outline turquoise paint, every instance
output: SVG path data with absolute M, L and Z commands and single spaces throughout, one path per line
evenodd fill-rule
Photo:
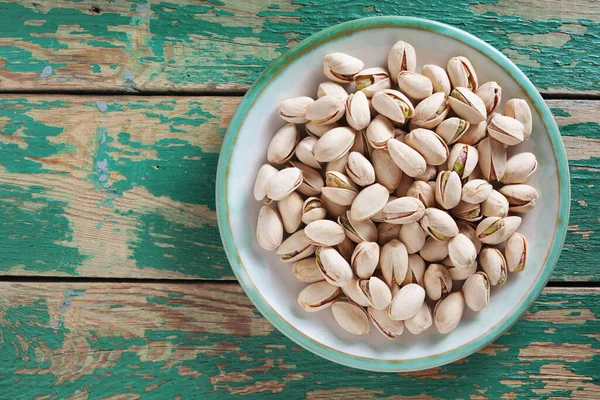
M 98 64 L 93 64 L 92 67 L 92 72 L 97 73 L 103 72 L 102 71 L 102 69 L 100 65 Z
M 127 46 L 123 45 L 117 45 L 113 43 L 107 41 L 97 40 L 81 40 L 81 43 L 94 47 L 105 48 L 124 48 Z
M 551 111 L 553 115 L 561 117 L 570 117 L 571 115 L 569 112 L 561 108 L 550 108 Z

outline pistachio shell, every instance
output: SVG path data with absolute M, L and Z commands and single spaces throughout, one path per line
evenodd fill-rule
M 453 266 L 446 266 L 451 276 L 453 281 L 465 281 L 468 277 L 472 275 L 477 271 L 478 265 L 477 261 L 475 261 L 466 268 L 460 268 Z M 445 265 L 446 261 L 450 263 L 449 259 L 446 259 L 441 262 Z
M 442 91 L 431 95 L 420 102 L 415 108 L 414 117 L 410 120 L 415 126 L 428 129 L 432 129 L 439 125 L 444 120 L 448 113 L 451 105 L 448 102 L 448 98 Z
M 430 264 L 425 272 L 423 282 L 427 295 L 431 300 L 436 301 L 452 291 L 452 278 L 446 267 L 440 264 Z
M 335 246 L 334 247 L 342 256 L 346 261 L 350 263 L 352 255 L 354 251 L 356 246 L 354 242 L 347 237 L 345 237 L 343 241 Z
M 465 87 L 473 91 L 478 90 L 478 82 L 477 75 L 470 61 L 466 57 L 460 56 L 449 58 L 447 66 L 448 75 L 453 87 Z
M 494 189 L 492 190 L 486 199 L 481 204 L 481 212 L 484 216 L 489 217 L 507 217 L 509 209 L 509 204 L 507 199 L 501 193 Z
M 453 111 L 461 118 L 472 124 L 477 124 L 485 120 L 487 116 L 485 105 L 481 99 L 474 93 L 467 88 L 463 87 L 455 87 L 448 98 L 448 101 Z
M 400 231 L 399 238 L 405 245 L 407 249 L 408 254 L 413 254 L 419 252 L 423 247 L 425 243 L 426 238 L 426 234 L 418 222 L 403 224 Z
M 366 96 L 370 98 L 378 91 L 391 88 L 391 80 L 388 72 L 385 68 L 375 67 L 366 69 L 358 73 L 354 77 L 354 81 L 356 84 L 357 91 L 362 91 Z
M 525 237 L 520 233 L 516 232 L 510 236 L 506 243 L 505 252 L 505 258 L 507 263 L 507 267 L 510 272 L 515 272 L 517 273 L 523 271 L 526 266 L 527 258 L 527 242 Z
M 414 181 L 410 186 L 406 194 L 408 196 L 413 197 L 419 200 L 426 207 L 431 207 L 435 206 L 435 189 L 430 185 L 426 182 L 422 181 Z
M 425 76 L 414 72 L 406 71 L 401 71 L 398 76 L 398 84 L 400 91 L 409 97 L 417 101 L 419 101 L 429 96 L 433 93 L 433 86 L 431 81 Z
M 399 238 L 399 235 L 402 225 L 398 225 L 386 223 L 387 222 L 382 222 L 377 226 L 378 238 L 377 240 L 378 244 L 382 246 L 389 242 L 390 240 Z
M 462 291 L 466 305 L 473 311 L 479 311 L 483 309 L 488 305 L 490 298 L 490 286 L 489 279 L 484 272 L 477 272 L 467 278 L 462 288 Z
M 315 196 L 321 193 L 324 183 L 321 174 L 315 170 L 302 163 L 294 161 L 290 161 L 290 165 L 302 171 L 302 182 L 297 191 L 306 196 Z
M 412 148 L 404 143 L 392 138 L 387 143 L 389 154 L 398 167 L 407 175 L 413 177 L 425 173 L 427 166 L 426 162 L 422 155 Z
M 408 284 L 400 289 L 393 298 L 389 310 L 390 317 L 394 320 L 406 320 L 416 315 L 420 311 L 425 299 L 425 290 L 420 286 L 416 284 Z
M 342 101 L 346 101 L 348 94 L 344 87 L 337 83 L 329 81 L 319 83 L 317 94 L 318 99 L 319 98 L 327 96 L 333 96 L 338 98 Z
M 307 122 L 305 126 L 306 133 L 313 137 L 318 138 L 322 137 L 325 133 L 333 129 L 341 127 L 341 125 L 337 123 L 334 123 L 326 125 L 318 125 L 312 122 Z
M 369 102 L 365 94 L 359 91 L 348 96 L 345 102 L 346 112 L 346 120 L 351 127 L 357 130 L 365 129 L 369 124 L 371 120 L 371 116 Z
M 438 173 L 436 167 L 431 165 L 427 165 L 426 168 L 425 172 L 414 177 L 416 179 L 414 180 L 419 180 L 427 182 L 431 181 L 435 179 Z
M 384 279 L 388 285 L 398 284 L 404 281 L 408 268 L 408 254 L 405 245 L 397 239 L 393 239 L 382 247 L 380 257 L 380 266 Z
M 452 215 L 460 219 L 471 222 L 475 222 L 481 220 L 483 216 L 481 212 L 481 206 L 478 204 L 473 204 L 461 201 L 458 205 L 451 210 Z
M 524 152 L 522 153 L 516 154 L 509 158 L 506 162 L 505 172 L 501 180 L 502 183 L 507 184 L 515 184 L 524 183 L 534 174 L 537 169 L 537 160 L 535 154 L 528 152 Z
M 482 245 L 480 241 L 477 237 L 475 227 L 471 224 L 467 222 L 463 221 L 457 221 L 457 225 L 459 229 L 459 233 L 463 234 L 468 237 L 475 246 L 477 253 L 479 253 L 481 249 Z
M 401 286 L 405 286 L 411 283 L 415 283 L 423 287 L 424 283 L 424 276 L 426 268 L 426 264 L 424 260 L 417 254 L 409 254 L 408 259 L 408 267 L 406 276 L 404 280 L 401 284 Z
M 440 241 L 432 237 L 427 238 L 423 247 L 419 252 L 420 256 L 425 260 L 429 262 L 439 262 L 448 256 L 448 241 Z
M 310 243 L 319 246 L 334 246 L 344 241 L 346 236 L 343 228 L 335 222 L 330 220 L 322 219 L 310 223 L 303 229 L 309 239 Z
M 350 206 L 359 192 L 354 183 L 345 175 L 341 173 L 333 171 L 326 172 L 326 186 L 321 191 L 332 201 L 343 206 Z
M 351 209 L 351 218 L 358 221 L 362 221 L 367 219 L 378 213 L 386 205 L 389 195 L 388 189 L 379 184 L 376 183 L 365 188 L 357 195 L 352 204 Z
M 507 185 L 501 188 L 499 191 L 507 200 L 509 205 L 509 211 L 520 213 L 528 212 L 534 208 L 539 198 L 539 195 L 535 188 L 525 184 L 516 184 L 512 185 Z
M 303 183 L 303 174 L 301 170 L 297 168 L 286 168 L 273 175 L 266 184 L 266 193 L 268 198 L 277 201 L 281 200 L 289 195 L 297 189 Z
M 471 125 L 470 123 L 462 119 L 455 117 L 451 117 L 441 122 L 436 128 L 435 132 L 440 137 L 449 145 L 453 144 L 460 141 L 462 137 L 467 131 Z
M 278 202 L 277 206 L 286 232 L 289 233 L 293 233 L 297 231 L 302 222 L 303 205 L 304 201 L 298 193 L 294 192 Z
M 438 301 L 433 312 L 433 319 L 436 327 L 440 333 L 445 334 L 449 333 L 455 329 L 463 315 L 465 303 L 463 295 L 461 292 L 454 292 Z
M 322 193 L 320 198 L 327 212 L 327 217 L 331 219 L 336 219 L 340 216 L 344 214 L 349 210 L 350 206 L 343 206 L 336 203 L 328 198 L 326 193 Z
M 448 170 L 455 171 L 459 175 L 460 179 L 466 179 L 473 171 L 478 164 L 479 160 L 479 155 L 477 149 L 472 146 L 460 143 L 454 145 L 448 159 Z
M 509 145 L 515 145 L 521 143 L 524 139 L 524 125 L 516 119 L 498 114 L 495 114 L 488 123 L 487 131 L 490 136 L 502 143 Z
M 399 186 L 402 176 L 402 171 L 395 163 L 387 150 L 381 149 L 375 149 L 371 155 L 371 161 L 375 174 L 376 182 L 386 187 L 391 194 Z
M 326 125 L 334 123 L 342 118 L 345 113 L 345 102 L 334 96 L 325 96 L 318 99 L 308 106 L 306 113 L 306 119 L 315 124 L 320 125 Z
M 317 142 L 317 138 L 311 136 L 307 136 L 299 142 L 295 149 L 295 153 L 298 160 L 309 167 L 317 169 L 321 169 L 322 165 L 316 159 L 314 153 L 314 147 Z
M 364 307 L 370 307 L 370 302 L 365 295 L 362 290 L 360 290 L 357 284 L 358 279 L 354 276 L 350 281 L 350 282 L 341 287 L 344 294 L 351 300 L 357 304 Z
M 326 281 L 335 286 L 342 286 L 348 283 L 352 279 L 353 273 L 349 264 L 337 250 L 332 247 L 318 247 L 316 251 L 316 261 L 318 266 Z
M 424 302 L 418 312 L 412 317 L 404 321 L 404 324 L 407 330 L 413 334 L 417 335 L 427 330 L 433 323 L 432 313 L 430 308 L 428 304 Z
M 297 280 L 304 283 L 312 283 L 317 282 L 325 280 L 324 279 L 316 263 L 316 257 L 309 257 L 296 262 L 293 264 L 292 271 Z
M 323 60 L 323 71 L 326 77 L 336 82 L 343 83 L 352 82 L 354 75 L 361 71 L 365 65 L 361 60 L 343 53 L 332 53 L 325 56 Z
M 402 93 L 398 91 L 390 89 L 387 89 L 376 92 L 373 96 L 371 102 L 376 111 L 380 114 L 399 124 L 403 124 L 410 118 L 414 117 L 414 108 L 410 100 Z
M 313 151 L 315 155 L 315 159 L 320 162 L 328 162 L 336 160 L 344 156 L 350 149 L 354 143 L 355 133 L 352 129 L 345 127 L 340 127 L 331 130 L 324 134 L 317 142 L 314 147 Z
M 378 243 L 363 241 L 356 246 L 351 258 L 351 265 L 359 278 L 363 279 L 367 279 L 372 276 L 379 262 L 380 251 Z
M 481 267 L 488 277 L 489 283 L 493 286 L 505 284 L 507 277 L 507 265 L 504 257 L 498 248 L 485 247 L 480 251 L 479 260 Z
M 416 67 L 416 55 L 413 46 L 406 42 L 398 40 L 390 50 L 388 54 L 388 68 L 391 78 L 395 84 L 397 81 L 397 77 L 401 71 L 415 71 Z
M 372 307 L 368 307 L 368 312 L 371 318 L 373 325 L 388 339 L 392 340 L 399 336 L 403 333 L 404 329 L 404 325 L 403 321 L 396 321 L 392 320 L 389 316 L 388 310 L 378 310 Z
M 453 218 L 447 213 L 441 210 L 434 208 L 427 208 L 420 222 L 423 229 L 431 235 L 435 239 L 443 241 L 455 236 L 458 234 L 458 228 Z
M 477 257 L 477 249 L 473 243 L 466 235 L 459 233 L 458 235 L 450 239 L 448 243 L 448 255 L 454 266 L 458 268 L 467 268 L 475 262 Z
M 408 190 L 415 181 L 413 178 L 408 175 L 404 174 L 403 174 L 401 178 L 400 182 L 394 193 L 396 197 L 403 197 L 408 195 Z
M 462 187 L 459 175 L 453 171 L 442 171 L 438 176 L 436 182 L 435 198 L 438 204 L 445 209 L 451 209 L 458 205 L 461 199 Z
M 489 196 L 493 190 L 493 186 L 486 181 L 482 179 L 477 179 L 466 182 L 463 186 L 462 191 L 462 201 L 472 204 L 479 204 L 485 201 Z
M 387 284 L 380 279 L 372 275 L 369 279 L 359 280 L 357 282 L 358 289 L 362 291 L 365 296 L 369 300 L 371 307 L 380 310 L 386 309 L 389 305 L 392 299 L 392 294 Z
M 481 98 L 485 105 L 488 115 L 492 113 L 496 110 L 499 105 L 501 101 L 502 90 L 498 83 L 494 81 L 490 81 L 482 85 L 476 90 L 476 94 Z
M 510 100 L 505 103 L 504 108 L 504 112 L 506 116 L 514 118 L 523 124 L 524 128 L 523 134 L 525 140 L 527 140 L 531 134 L 532 130 L 532 116 L 530 108 L 528 104 L 525 100 L 516 98 Z
M 279 114 L 281 118 L 288 122 L 296 124 L 302 124 L 308 122 L 306 118 L 306 111 L 309 105 L 311 105 L 314 101 L 312 98 L 304 96 L 295 98 L 287 99 L 282 101 L 279 106 Z
M 298 296 L 298 303 L 306 312 L 314 312 L 319 311 L 332 305 L 333 302 L 338 296 L 340 289 L 324 281 L 313 283 L 302 290 Z
M 487 137 L 480 142 L 477 147 L 479 154 L 479 166 L 484 177 L 488 180 L 501 180 L 505 172 L 506 164 L 506 150 L 502 143 L 490 137 Z
M 487 121 L 483 121 L 477 124 L 470 124 L 466 130 L 460 137 L 460 142 L 470 145 L 474 146 L 478 144 L 482 140 L 486 137 L 487 133 Z
M 338 218 L 338 222 L 344 229 L 347 237 L 356 243 L 361 243 L 362 241 L 373 242 L 377 240 L 378 236 L 377 226 L 369 219 L 358 221 L 353 218 L 350 212 L 346 212 Z
M 394 137 L 394 127 L 392 123 L 389 119 L 382 115 L 377 115 L 371 122 L 368 126 L 366 131 L 369 144 L 375 149 L 380 149 L 385 147 L 390 139 Z
M 365 335 L 369 333 L 371 324 L 370 318 L 367 312 L 362 307 L 347 299 L 342 298 L 334 302 L 331 307 L 334 318 L 341 327 L 348 332 L 355 335 Z
M 365 156 L 360 153 L 356 152 L 351 152 L 349 155 L 346 167 L 346 171 L 348 175 L 357 185 L 362 186 L 367 186 L 375 182 L 375 171 L 373 166 Z
M 432 64 L 428 64 L 423 66 L 421 70 L 421 74 L 425 76 L 432 82 L 433 92 L 442 92 L 446 94 L 444 95 L 449 95 L 451 90 L 451 86 L 449 78 L 445 70 L 437 65 Z
M 374 150 L 368 141 L 366 131 L 366 129 L 363 129 L 356 132 L 354 144 L 350 150 L 350 152 L 357 152 L 363 155 L 365 158 L 370 159 L 372 154 Z
M 404 142 L 411 147 L 419 152 L 423 157 L 428 165 L 439 165 L 443 163 L 447 160 L 449 153 L 446 143 L 436 134 L 431 130 L 420 128 L 418 128 L 411 131 L 405 138 Z
M 349 155 L 349 152 L 345 154 L 340 158 L 336 160 L 326 163 L 326 167 L 325 169 L 326 173 L 329 172 L 340 172 L 338 173 L 346 174 L 346 167 Z
M 495 217 L 488 217 L 479 223 L 476 229 L 477 238 L 483 243 L 488 244 L 498 244 L 503 242 L 509 238 L 518 228 L 522 221 L 521 217 L 514 216 L 504 217 L 505 218 Z
M 301 219 L 303 223 L 308 225 L 311 222 L 318 220 L 324 219 L 326 216 L 326 210 L 320 198 L 314 197 L 310 197 L 304 201 L 302 211 L 302 217 Z
M 276 210 L 268 206 L 263 206 L 259 212 L 256 231 L 256 235 L 257 241 L 262 248 L 270 251 L 274 250 L 282 243 L 283 237 L 283 225 L 279 215 Z
M 294 150 L 297 143 L 298 133 L 295 125 L 290 123 L 281 128 L 270 141 L 267 151 L 267 157 L 269 162 L 275 164 L 282 164 L 288 161 L 294 154 Z
M 383 218 L 385 222 L 396 224 L 403 224 L 415 222 L 421 219 L 424 213 L 425 207 L 421 201 L 413 197 L 408 196 L 389 201 L 383 208 Z
M 295 262 L 310 256 L 315 253 L 316 247 L 310 243 L 308 238 L 302 229 L 300 230 L 290 236 L 277 248 L 276 252 L 280 257 L 281 261 L 286 262 Z
M 278 170 L 269 164 L 265 164 L 260 167 L 257 176 L 253 189 L 253 193 L 254 197 L 257 201 L 262 201 L 267 204 L 272 201 L 267 196 L 266 188 L 267 184 L 271 177 L 277 174 Z

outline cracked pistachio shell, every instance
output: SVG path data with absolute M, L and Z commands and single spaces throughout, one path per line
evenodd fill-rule
M 394 192 L 399 185 L 402 178 L 402 172 L 392 159 L 388 151 L 384 149 L 375 149 L 371 155 L 371 160 L 375 173 L 376 182 L 386 187 L 390 193 Z
M 373 166 L 365 156 L 357 152 L 351 152 L 347 160 L 346 171 L 349 177 L 359 186 L 367 186 L 373 184 L 375 181 L 375 171 Z
M 487 121 L 483 121 L 478 124 L 470 124 L 466 131 L 462 134 L 460 138 L 460 142 L 466 144 L 474 146 L 476 145 L 486 137 L 487 133 Z
M 399 238 L 399 235 L 402 225 L 398 225 L 386 223 L 387 222 L 381 222 L 377 227 L 378 237 L 377 241 L 380 246 L 383 246 L 391 240 Z
M 493 138 L 487 137 L 480 142 L 477 147 L 479 154 L 479 167 L 484 178 L 488 180 L 501 180 L 505 172 L 507 155 L 504 145 Z
M 413 177 L 420 175 L 426 172 L 427 164 L 423 156 L 411 147 L 404 143 L 392 138 L 387 143 L 389 154 L 398 167 L 407 175 Z
M 355 198 L 351 206 L 351 216 L 353 220 L 362 221 L 370 218 L 375 215 L 380 211 L 381 211 L 388 201 L 389 195 L 388 189 L 379 184 L 376 183 L 363 189 Z
M 354 82 L 355 82 L 357 91 L 362 91 L 366 96 L 370 98 L 378 91 L 391 88 L 391 80 L 388 72 L 385 68 L 375 67 L 366 69 L 358 73 L 354 77 Z
M 448 255 L 454 266 L 458 268 L 467 268 L 475 262 L 477 257 L 477 249 L 473 243 L 466 235 L 459 233 L 458 235 L 448 241 Z
M 449 153 L 448 147 L 441 137 L 440 137 L 434 132 L 430 130 L 421 128 L 418 128 L 411 131 L 405 138 L 404 142 L 411 147 L 419 152 L 423 157 L 428 165 L 438 165 L 442 164 L 447 160 Z
M 442 91 L 431 95 L 420 102 L 415 108 L 415 113 L 411 121 L 415 126 L 428 129 L 432 129 L 436 127 L 444 120 L 448 113 L 450 108 L 448 101 L 448 97 Z
M 365 94 L 359 91 L 348 96 L 345 102 L 346 112 L 346 121 L 354 130 L 361 130 L 366 128 L 369 124 L 371 120 L 371 114 L 368 100 Z
M 257 201 L 262 201 L 266 204 L 270 204 L 271 200 L 267 196 L 266 188 L 267 184 L 271 177 L 277 174 L 278 170 L 269 164 L 263 164 L 260 168 L 257 175 L 253 189 L 253 193 L 254 197 Z
M 417 180 L 425 181 L 428 182 L 436 178 L 437 173 L 437 169 L 436 167 L 431 165 L 427 165 L 424 173 L 413 177 Z
M 354 183 L 345 175 L 339 172 L 333 171 L 326 172 L 326 181 L 325 179 L 326 186 L 321 191 L 326 195 L 328 199 L 342 206 L 350 206 L 359 192 Z
M 485 105 L 488 115 L 494 112 L 500 104 L 502 95 L 502 88 L 494 81 L 490 81 L 482 85 L 476 90 L 476 94 L 481 98 Z
M 453 281 L 463 281 L 473 274 L 477 271 L 478 265 L 477 261 L 475 261 L 466 268 L 460 268 L 453 266 L 446 266 L 451 276 Z M 451 263 L 448 258 L 441 263 L 445 265 L 446 262 Z
M 442 92 L 449 96 L 451 90 L 451 86 L 449 78 L 445 70 L 437 65 L 432 64 L 428 64 L 423 66 L 421 70 L 421 74 L 427 77 L 431 81 L 433 89 L 433 92 Z
M 408 196 L 400 198 L 388 202 L 383 208 L 383 218 L 384 222 L 395 224 L 405 224 L 415 222 L 421 219 L 425 211 L 425 207 L 421 201 L 413 197 Z
M 331 308 L 334 318 L 341 328 L 350 333 L 356 335 L 365 335 L 370 333 L 370 329 L 371 323 L 369 315 L 361 306 L 347 299 L 341 298 L 332 304 Z
M 531 134 L 532 130 L 532 116 L 530 108 L 528 104 L 525 100 L 516 98 L 510 100 L 505 103 L 504 108 L 504 113 L 506 116 L 514 118 L 523 124 L 524 128 L 523 135 L 524 133 L 524 140 L 527 140 Z
M 348 83 L 353 81 L 354 76 L 364 68 L 364 64 L 361 60 L 343 53 L 331 53 L 325 56 L 323 60 L 323 71 L 326 77 L 335 82 L 344 83 Z
M 316 252 L 316 262 L 326 281 L 332 285 L 340 287 L 348 283 L 353 278 L 353 273 L 349 263 L 344 258 L 334 247 L 317 247 Z
M 483 243 L 493 245 L 501 243 L 508 239 L 518 228 L 522 221 L 521 217 L 514 216 L 504 217 L 505 218 L 497 217 L 488 217 L 479 223 L 476 229 L 477 238 Z
M 306 115 L 307 120 L 318 125 L 326 125 L 334 123 L 341 119 L 345 113 L 345 102 L 334 96 L 325 96 L 318 99 L 307 108 Z
M 423 229 L 428 233 L 436 240 L 444 241 L 458 234 L 458 228 L 454 220 L 447 212 L 434 208 L 427 208 L 420 222 Z
M 284 100 L 280 103 L 279 108 L 279 114 L 281 118 L 288 122 L 296 124 L 302 124 L 308 122 L 306 115 L 307 108 L 315 101 L 312 98 L 304 96 L 298 97 Z
M 493 188 L 489 195 L 481 204 L 481 212 L 484 216 L 489 217 L 507 217 L 509 209 L 509 205 L 508 200 L 498 191 Z
M 344 241 L 346 237 L 344 229 L 334 221 L 323 219 L 309 223 L 304 229 L 305 234 L 309 239 L 310 243 L 317 246 L 334 246 Z
M 327 163 L 326 164 L 325 172 L 338 172 L 344 174 L 346 174 L 346 167 L 348 159 L 349 153 L 350 152 L 348 152 L 338 159 Z
M 493 190 L 493 186 L 486 181 L 482 179 L 477 179 L 466 182 L 463 186 L 461 199 L 465 202 L 472 204 L 479 204 L 484 202 L 489 196 Z
M 500 250 L 490 247 L 484 247 L 479 254 L 479 264 L 488 277 L 489 283 L 493 286 L 505 284 L 507 277 L 507 264 L 505 259 Z
M 355 248 L 351 258 L 351 265 L 358 277 L 362 279 L 367 279 L 372 276 L 376 268 L 379 263 L 380 249 L 378 244 L 374 242 L 370 242 L 362 241 Z
M 448 241 L 439 241 L 432 237 L 428 237 L 425 242 L 423 248 L 419 251 L 419 255 L 426 261 L 431 262 L 440 262 L 448 256 Z
M 465 303 L 463 295 L 461 292 L 454 292 L 438 301 L 433 312 L 433 320 L 438 331 L 443 334 L 449 333 L 457 327 L 463 315 Z
M 308 122 L 305 126 L 306 133 L 311 136 L 318 138 L 322 137 L 324 134 L 333 129 L 341 127 L 341 125 L 337 123 L 334 123 L 326 125 L 318 125 L 311 122 Z
M 461 179 L 466 179 L 473 171 L 478 164 L 479 160 L 479 155 L 478 151 L 475 147 L 465 144 L 459 143 L 454 145 L 448 158 L 448 170 L 455 171 Z
M 376 92 L 373 96 L 371 102 L 376 111 L 380 114 L 399 124 L 404 124 L 406 121 L 414 116 L 414 108 L 410 100 L 402 93 L 396 90 L 388 89 L 387 89 Z
M 295 262 L 310 256 L 315 253 L 316 247 L 310 243 L 308 238 L 302 229 L 300 230 L 290 236 L 277 248 L 276 252 L 280 257 L 281 261 L 286 262 Z
M 420 334 L 428 329 L 433 323 L 433 319 L 431 310 L 428 304 L 424 302 L 418 312 L 412 317 L 404 321 L 404 324 L 407 330 L 414 335 Z
M 390 318 L 389 313 L 387 309 L 382 310 L 378 310 L 372 307 L 368 307 L 368 312 L 371 318 L 372 323 L 381 334 L 388 339 L 393 340 L 398 336 L 402 334 L 404 330 L 404 321 L 395 321 Z
M 537 169 L 537 160 L 535 154 L 528 152 L 524 152 L 522 153 L 516 154 L 509 158 L 506 163 L 505 172 L 501 180 L 502 183 L 507 184 L 517 184 L 524 183 L 534 174 Z
M 457 218 L 460 219 L 471 222 L 475 222 L 481 220 L 483 216 L 481 213 L 481 208 L 480 204 L 473 204 L 461 201 L 458 205 L 451 210 L 451 214 Z
M 399 236 L 400 241 L 404 243 L 407 249 L 408 254 L 414 254 L 419 252 L 423 247 L 425 243 L 426 238 L 426 234 L 418 222 L 403 224 Z
M 365 158 L 370 159 L 374 150 L 369 143 L 367 138 L 366 129 L 363 129 L 356 132 L 354 144 L 350 150 L 350 152 L 357 152 L 363 155 Z
M 385 222 L 384 216 L 383 209 L 374 215 L 370 217 L 371 220 L 378 223 Z M 397 199 L 397 197 L 393 195 L 390 195 L 388 198 L 388 203 L 392 201 Z
M 266 193 L 268 198 L 277 201 L 281 200 L 289 195 L 297 189 L 303 183 L 303 172 L 298 168 L 285 168 L 272 176 L 268 181 L 266 185 Z
M 299 161 L 308 166 L 315 169 L 321 169 L 322 166 L 321 163 L 316 160 L 314 153 L 314 147 L 316 144 L 318 139 L 311 136 L 307 136 L 299 142 L 295 149 L 295 154 Z
M 375 242 L 378 237 L 378 231 L 376 225 L 369 219 L 358 221 L 352 218 L 351 214 L 349 211 L 338 217 L 338 222 L 344 229 L 347 237 L 355 243 L 360 243 L 364 241 L 371 242 Z
M 289 160 L 294 155 L 294 151 L 298 140 L 298 134 L 296 126 L 290 123 L 278 130 L 270 141 L 267 151 L 267 158 L 270 163 L 275 164 L 283 164 Z
M 366 307 L 370 307 L 370 302 L 361 290 L 360 291 L 357 284 L 358 280 L 354 275 L 350 282 L 341 287 L 342 292 L 352 301 L 361 306 Z
M 397 78 L 400 72 L 405 71 L 409 71 L 414 72 L 416 68 L 416 55 L 413 46 L 406 42 L 402 41 L 397 41 L 388 53 L 388 69 L 391 77 L 394 83 L 397 83 Z
M 278 202 L 277 206 L 286 232 L 291 234 L 297 231 L 302 223 L 303 205 L 304 202 L 302 198 L 297 192 L 293 192 L 288 196 Z
M 348 94 L 344 87 L 335 82 L 327 81 L 319 84 L 317 94 L 317 98 L 328 96 L 333 96 L 338 98 L 342 101 L 346 101 Z
M 462 119 L 455 117 L 451 117 L 441 122 L 436 128 L 435 132 L 449 145 L 453 144 L 457 142 L 461 141 L 462 136 L 467 132 L 471 125 L 470 123 Z
M 434 264 L 429 265 L 425 272 L 423 280 L 427 296 L 435 302 L 452 291 L 452 278 L 446 267 L 440 264 Z
M 396 197 L 402 197 L 406 196 L 410 187 L 415 181 L 413 178 L 405 174 L 403 174 L 399 184 L 394 193 Z
M 316 263 L 316 257 L 309 257 L 302 260 L 295 262 L 292 267 L 292 271 L 296 279 L 301 282 L 306 283 L 312 283 L 316 282 L 325 281 Z
M 392 123 L 389 119 L 382 115 L 377 115 L 371 122 L 366 129 L 368 142 L 375 149 L 379 149 L 383 148 L 387 145 L 388 141 L 394 137 L 394 127 Z
M 370 306 L 378 310 L 383 310 L 388 307 L 392 299 L 392 294 L 387 284 L 383 281 L 375 276 L 371 276 L 370 278 L 362 280 L 360 278 L 357 282 L 357 286 L 360 291 L 362 291 L 365 296 L 369 300 Z
M 535 188 L 525 184 L 516 184 L 512 185 L 507 185 L 501 188 L 499 191 L 507 200 L 509 204 L 509 211 L 520 213 L 528 212 L 534 208 L 539 198 L 539 195 Z
M 297 301 L 300 306 L 307 312 L 316 312 L 329 307 L 338 296 L 340 289 L 324 281 L 320 281 L 307 286 L 299 293 Z
M 390 286 L 403 282 L 406 276 L 408 268 L 408 254 L 405 245 L 397 239 L 392 239 L 381 248 L 380 259 L 380 266 L 384 280 Z
M 320 194 L 322 189 L 324 185 L 323 179 L 320 173 L 308 166 L 299 162 L 294 161 L 290 161 L 291 166 L 298 169 L 302 171 L 302 182 L 297 191 L 306 196 L 315 196 Z
M 477 179 L 483 179 L 483 174 L 482 176 L 481 170 L 478 164 L 474 169 L 472 173 L 467 177 L 467 181 L 469 181 Z
M 263 206 L 259 212 L 256 231 L 256 235 L 257 241 L 262 248 L 266 250 L 273 251 L 282 243 L 283 237 L 283 224 L 277 211 L 271 207 L 267 206 Z
M 395 295 L 389 308 L 389 314 L 391 319 L 404 321 L 416 315 L 420 310 L 425 300 L 425 290 L 420 286 L 416 284 L 408 284 L 400 289 Z
M 456 87 L 451 93 L 448 101 L 453 111 L 461 118 L 472 124 L 477 124 L 486 120 L 487 116 L 485 105 L 481 99 L 474 93 L 467 88 L 463 87 Z
M 405 286 L 412 283 L 415 283 L 423 287 L 424 283 L 424 276 L 426 268 L 426 264 L 424 260 L 417 254 L 410 254 L 408 257 L 408 267 L 406 276 L 404 280 L 401 284 L 401 286 Z
M 489 304 L 490 298 L 490 284 L 489 279 L 484 272 L 477 272 L 467 278 L 463 285 L 462 290 L 465 302 L 468 308 L 474 311 L 479 311 L 485 308 Z
M 343 206 L 338 204 L 331 200 L 327 197 L 326 193 L 322 193 L 320 198 L 326 210 L 326 214 L 328 218 L 335 219 L 344 214 L 349 210 L 350 206 Z
M 527 239 L 520 233 L 516 232 L 510 236 L 506 243 L 505 252 L 505 258 L 507 263 L 507 267 L 510 272 L 515 272 L 517 273 L 523 271 L 526 266 L 527 258 Z
M 466 57 L 458 56 L 457 57 L 453 57 L 448 60 L 447 67 L 448 75 L 453 87 L 465 87 L 473 91 L 478 90 L 478 82 L 477 75 L 470 61 Z
M 462 188 L 460 177 L 455 171 L 442 171 L 438 176 L 436 182 L 435 198 L 438 204 L 443 208 L 448 210 L 453 208 L 460 203 Z
M 419 101 L 433 94 L 433 86 L 431 81 L 425 76 L 414 72 L 406 71 L 401 71 L 398 76 L 398 84 L 400 91 L 409 97 L 417 101 Z
M 522 123 L 511 117 L 504 116 L 499 114 L 495 114 L 488 123 L 487 131 L 489 136 L 490 136 L 502 143 L 509 145 L 515 145 L 521 143 L 524 139 L 524 127 Z
M 350 263 L 352 255 L 354 251 L 355 247 L 355 243 L 347 237 L 345 237 L 343 241 L 334 247 L 342 256 L 344 259 Z
M 425 181 L 414 181 L 410 186 L 407 191 L 406 195 L 418 199 L 426 207 L 435 207 L 435 189 Z
M 351 128 L 343 127 L 338 127 L 327 132 L 321 137 L 320 137 L 315 145 L 313 150 L 316 160 L 320 162 L 329 162 L 334 161 L 342 157 L 347 153 L 348 153 L 354 142 L 355 138 L 355 133 Z
M 463 221 L 458 221 L 457 224 L 460 233 L 468 237 L 475 246 L 477 253 L 479 253 L 481 249 L 482 245 L 477 237 L 475 227 L 471 223 Z

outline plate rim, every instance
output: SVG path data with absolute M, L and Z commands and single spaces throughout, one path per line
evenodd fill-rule
M 346 22 L 327 28 L 310 36 L 287 51 L 271 63 L 248 90 L 232 117 L 224 137 L 217 168 L 216 187 L 216 210 L 219 229 L 225 252 L 236 278 L 252 302 L 266 319 L 288 338 L 309 351 L 333 362 L 359 369 L 386 372 L 406 372 L 427 369 L 447 364 L 463 358 L 479 350 L 496 339 L 520 319 L 542 292 L 554 270 L 565 240 L 570 212 L 570 179 L 566 152 L 558 128 L 550 110 L 533 84 L 517 66 L 499 51 L 484 41 L 460 29 L 438 22 L 420 18 L 396 16 L 383 16 L 359 19 Z M 227 184 L 231 158 L 238 134 L 247 114 L 270 81 L 299 56 L 326 42 L 360 31 L 380 28 L 409 28 L 428 31 L 449 37 L 475 49 L 500 66 L 528 95 L 541 117 L 550 139 L 557 165 L 559 193 L 558 219 L 550 251 L 530 291 L 521 299 L 519 304 L 502 320 L 479 337 L 452 350 L 427 357 L 409 360 L 386 360 L 356 356 L 327 346 L 306 336 L 281 317 L 266 301 L 254 285 L 240 258 L 233 238 L 227 210 Z

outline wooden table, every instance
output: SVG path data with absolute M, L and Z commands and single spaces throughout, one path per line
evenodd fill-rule
M 0 397 L 10 399 L 153 398 L 223 398 L 236 393 L 258 398 L 279 394 L 288 398 L 390 398 L 396 396 L 443 398 L 558 397 L 600 399 L 600 173 L 600 4 L 593 0 L 470 0 L 387 1 L 351 0 L 332 4 L 324 0 L 268 1 L 211 0 L 205 1 L 0 1 L 0 235 Z M 215 173 L 222 136 L 241 96 L 266 65 L 299 40 L 338 22 L 374 15 L 408 15 L 429 18 L 457 26 L 489 42 L 517 63 L 538 87 L 559 123 L 569 157 L 572 189 L 571 221 L 564 249 L 550 284 L 529 312 L 508 332 L 479 353 L 447 366 L 409 374 L 368 373 L 333 364 L 297 347 L 262 318 L 236 283 L 221 246 L 215 214 Z

